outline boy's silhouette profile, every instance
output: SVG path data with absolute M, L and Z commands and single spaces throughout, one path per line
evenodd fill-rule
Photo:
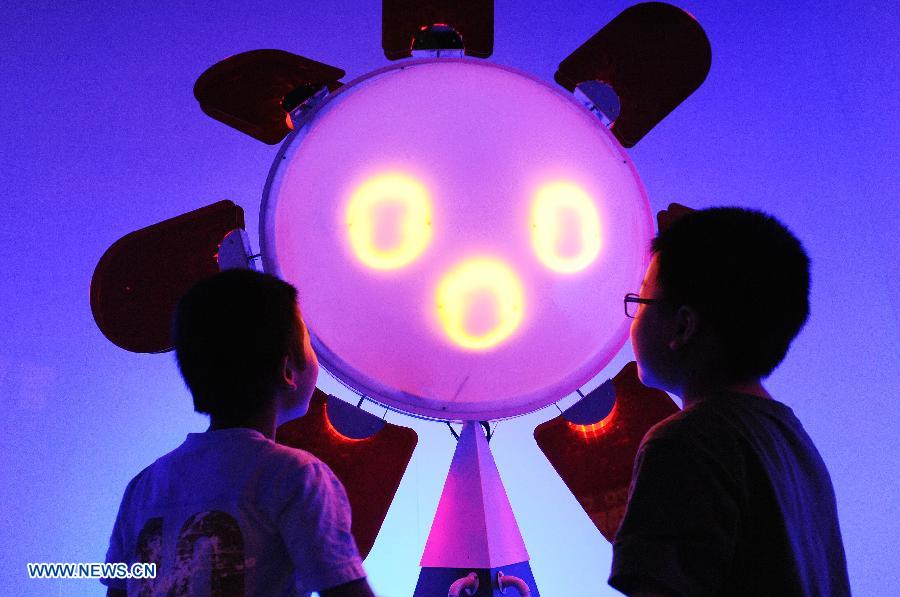
M 776 219 L 759 212 L 735 208 L 716 208 L 688 213 L 660 232 L 652 246 L 653 257 L 639 294 L 625 297 L 627 313 L 632 316 L 631 339 L 642 383 L 681 396 L 685 408 L 653 427 L 645 436 L 636 457 L 626 513 L 615 538 L 610 584 L 627 595 L 820 596 L 850 594 L 832 483 L 819 453 L 790 408 L 773 399 L 761 383 L 783 359 L 789 346 L 809 316 L 809 261 L 799 241 Z
M 302 416 L 307 410 L 319 367 L 297 307 L 297 290 L 275 277 L 248 270 L 229 270 L 196 284 L 178 303 L 172 334 L 179 368 L 193 397 L 195 410 L 211 416 L 208 432 L 189 434 L 184 443 L 140 472 L 126 487 L 107 553 L 107 562 L 156 562 L 156 579 L 104 580 L 110 595 L 128 595 L 295 596 L 317 591 L 324 597 L 367 597 L 371 594 L 350 528 L 350 512 L 344 489 L 326 465 L 308 453 L 273 442 L 278 418 Z

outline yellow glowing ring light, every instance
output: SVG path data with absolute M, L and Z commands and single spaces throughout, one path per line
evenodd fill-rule
M 574 273 L 584 270 L 598 257 L 601 247 L 601 228 L 594 200 L 579 186 L 569 182 L 563 181 L 550 183 L 540 188 L 532 205 L 531 223 L 532 229 L 532 242 L 538 258 L 549 268 L 560 273 Z M 562 255 L 558 249 L 558 245 L 566 230 L 560 223 L 561 216 L 566 212 L 577 220 L 579 249 L 572 255 Z
M 519 326 L 523 318 L 524 293 L 516 273 L 505 263 L 488 258 L 475 258 L 466 261 L 446 274 L 439 284 L 436 295 L 437 308 L 447 337 L 462 348 L 474 350 L 487 350 L 506 340 Z M 473 331 L 465 320 L 472 317 L 474 311 L 472 303 L 477 302 L 479 294 L 488 295 L 493 303 L 494 321 Z
M 300 306 L 322 366 L 342 383 L 389 408 L 417 416 L 450 420 L 491 420 L 512 417 L 543 408 L 589 382 L 615 356 L 627 338 L 628 323 L 622 308 L 622 296 L 640 287 L 653 228 L 646 194 L 629 158 L 605 126 L 566 91 L 517 70 L 476 59 L 404 60 L 350 82 L 322 102 L 283 144 L 269 173 L 260 213 L 260 235 L 264 268 L 298 286 Z
M 431 210 L 427 190 L 416 180 L 401 174 L 388 173 L 376 176 L 362 184 L 354 192 L 348 204 L 346 217 L 349 237 L 356 256 L 368 266 L 377 269 L 396 269 L 404 267 L 417 258 L 426 249 L 431 237 Z M 377 222 L 372 212 L 380 206 L 391 203 L 401 204 L 402 209 L 399 240 L 384 248 L 377 246 L 373 238 Z

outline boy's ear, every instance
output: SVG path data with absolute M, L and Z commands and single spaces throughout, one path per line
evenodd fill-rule
M 284 386 L 293 390 L 297 388 L 297 370 L 293 367 L 291 357 L 287 354 L 283 359 L 281 373 L 281 381 Z
M 699 322 L 697 313 L 693 308 L 683 305 L 678 310 L 675 316 L 675 329 L 672 337 L 669 342 L 670 349 L 674 350 L 678 350 L 682 348 L 696 335 Z

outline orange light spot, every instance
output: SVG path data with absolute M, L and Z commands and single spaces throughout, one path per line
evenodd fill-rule
M 568 421 L 568 426 L 572 429 L 582 434 L 587 439 L 597 437 L 604 434 L 611 425 L 616 417 L 617 411 L 617 404 L 616 402 L 608 415 L 599 421 L 595 423 L 587 425 L 579 425 Z
M 327 414 L 327 407 L 326 407 L 324 419 L 325 428 L 328 433 L 343 442 L 351 443 L 364 441 L 369 438 L 352 438 L 343 434 L 333 426 Z

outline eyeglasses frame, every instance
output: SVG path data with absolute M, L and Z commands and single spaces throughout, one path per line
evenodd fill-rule
M 627 317 L 634 320 L 635 316 L 630 315 L 628 311 L 628 303 L 643 304 L 657 304 L 662 301 L 659 299 L 643 298 L 638 295 L 640 294 L 633 293 L 629 293 L 624 296 L 623 303 L 626 316 Z

